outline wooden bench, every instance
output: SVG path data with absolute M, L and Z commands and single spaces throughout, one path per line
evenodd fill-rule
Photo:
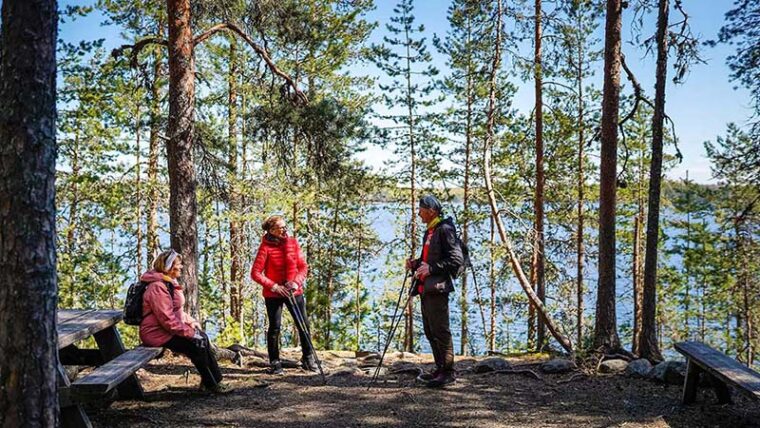
M 760 374 L 722 353 L 713 349 L 702 343 L 694 341 L 675 343 L 675 349 L 687 358 L 687 372 L 685 377 L 682 400 L 685 405 L 695 401 L 700 373 L 705 372 L 710 376 L 710 380 L 720 403 L 731 403 L 731 397 L 727 384 L 733 385 L 754 400 L 760 400 Z
M 78 379 L 70 385 L 70 389 L 72 396 L 82 398 L 94 396 L 104 396 L 146 364 L 162 352 L 162 348 L 144 347 L 137 347 L 118 356 L 99 367 L 84 377 Z
M 114 399 L 144 399 L 144 393 L 135 372 L 161 352 L 161 348 L 139 348 L 127 352 L 122 342 L 117 327 L 123 315 L 121 310 L 101 310 L 59 309 L 57 313 L 57 323 L 59 358 L 57 369 L 57 376 L 61 425 L 65 428 L 91 428 L 92 426 L 82 404 L 89 402 L 109 403 Z M 69 380 L 64 368 L 64 364 L 99 366 L 93 372 L 72 384 Z M 74 344 L 90 337 L 94 338 L 98 349 L 80 349 Z

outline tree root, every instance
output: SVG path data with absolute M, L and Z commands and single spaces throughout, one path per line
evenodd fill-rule
M 532 370 L 528 369 L 505 369 L 501 370 L 497 370 L 483 373 L 482 375 L 491 374 L 520 374 L 528 376 L 540 381 L 545 382 L 544 379 Z

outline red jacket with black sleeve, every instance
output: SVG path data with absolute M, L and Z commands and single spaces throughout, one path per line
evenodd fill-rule
M 303 295 L 303 287 L 308 271 L 308 266 L 306 260 L 296 239 L 291 236 L 283 240 L 273 239 L 265 235 L 262 240 L 251 270 L 251 278 L 263 286 L 263 297 L 268 298 L 280 298 L 284 297 L 270 290 L 276 284 L 282 285 L 288 281 L 295 282 L 298 286 L 293 295 Z

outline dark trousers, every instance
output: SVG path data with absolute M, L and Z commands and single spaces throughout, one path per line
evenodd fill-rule
M 424 331 L 431 347 L 436 366 L 447 372 L 453 372 L 454 356 L 452 336 L 450 330 L 448 293 L 426 293 L 421 296 L 421 305 Z
M 200 332 L 200 336 L 204 337 L 200 340 L 187 338 L 178 336 L 174 336 L 163 346 L 173 351 L 187 356 L 195 366 L 201 376 L 202 384 L 209 389 L 213 388 L 222 381 L 222 374 L 215 356 L 212 352 L 210 341 L 205 333 Z
M 301 329 L 292 305 L 288 299 L 284 297 L 282 298 L 265 298 L 265 302 L 268 319 L 267 346 L 270 363 L 280 359 L 279 348 L 279 342 L 281 330 L 282 306 L 285 305 L 290 313 L 297 327 L 303 356 L 305 357 L 312 354 L 313 350 L 309 347 L 309 343 L 306 337 L 305 332 Z M 295 297 L 296 304 L 302 317 L 307 329 L 309 329 L 308 319 L 306 313 L 305 300 L 302 294 Z

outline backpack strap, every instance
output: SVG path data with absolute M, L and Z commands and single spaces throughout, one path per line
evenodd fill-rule
M 171 298 L 173 299 L 174 295 L 174 287 L 172 283 L 164 280 L 165 281 L 162 281 L 166 286 Z

